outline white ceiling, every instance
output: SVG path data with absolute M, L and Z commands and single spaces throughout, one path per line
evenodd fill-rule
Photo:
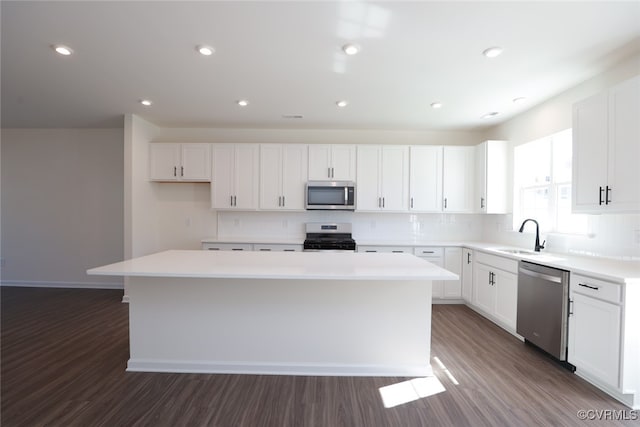
M 135 113 L 161 126 L 283 128 L 477 129 L 501 122 L 599 73 L 640 50 L 640 1 L 622 2 L 352 2 L 272 2 L 182 2 L 50 2 L 2 1 L 1 106 L 2 127 L 121 127 L 124 113 Z M 74 55 L 65 58 L 54 53 L 50 45 L 63 42 L 74 50 Z M 480 52 L 497 44 L 505 53 L 494 59 L 487 59 Z M 352 42 L 362 47 L 359 55 L 345 56 L 340 46 Z M 217 52 L 208 58 L 195 51 L 197 44 L 211 44 Z M 493 110 L 501 113 L 493 119 L 480 119 L 482 115 Z M 137 102 L 144 97 L 153 100 L 152 107 L 144 107 Z M 235 101 L 246 98 L 251 104 L 241 109 Z M 349 101 L 347 108 L 337 108 L 335 102 L 344 99 Z M 512 98 L 527 97 L 523 105 L 513 105 Z M 437 100 L 445 106 L 435 111 L 429 105 Z M 284 119 L 282 115 L 301 114 L 303 119 Z

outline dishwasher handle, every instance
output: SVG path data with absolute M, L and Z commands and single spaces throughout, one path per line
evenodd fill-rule
M 562 277 L 554 276 L 534 271 L 520 267 L 519 270 L 520 273 L 523 274 L 533 277 L 538 278 L 552 282 L 557 283 L 562 283 Z

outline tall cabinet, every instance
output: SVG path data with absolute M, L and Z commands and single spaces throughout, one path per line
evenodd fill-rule
M 442 195 L 443 161 L 443 146 L 426 146 L 413 146 L 409 147 L 410 153 L 409 176 L 409 208 L 411 211 L 426 212 L 441 212 L 443 200 Z
M 357 147 L 357 209 L 372 211 L 406 211 L 408 203 L 409 173 L 409 151 L 407 146 L 389 146 L 363 145 Z
M 572 206 L 573 212 L 580 213 L 633 212 L 640 211 L 640 169 L 638 165 L 640 157 L 640 126 L 638 122 L 640 115 L 640 75 L 575 104 L 573 108 L 573 153 Z
M 475 146 L 445 146 L 443 150 L 443 212 L 473 212 L 473 201 L 475 188 L 473 182 L 474 178 L 475 158 Z
M 212 169 L 211 200 L 213 209 L 238 209 L 250 210 L 258 208 L 258 196 L 259 144 L 214 144 L 212 150 Z

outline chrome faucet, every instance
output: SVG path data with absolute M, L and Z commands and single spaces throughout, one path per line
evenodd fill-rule
M 535 251 L 539 253 L 541 249 L 544 249 L 544 243 L 547 241 L 545 240 L 542 245 L 540 244 L 539 235 L 539 225 L 537 221 L 533 219 L 525 219 L 522 224 L 519 230 L 520 233 L 522 233 L 524 229 L 525 224 L 529 221 L 535 222 L 536 228 Z

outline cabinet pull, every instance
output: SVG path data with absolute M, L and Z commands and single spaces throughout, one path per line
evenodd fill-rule
M 334 169 L 332 166 L 331 171 L 331 178 L 334 178 Z
M 230 206 L 233 206 L 233 196 L 230 196 Z
M 380 209 L 381 205 L 381 199 L 382 198 L 378 197 L 378 206 Z
M 177 175 L 177 167 L 175 166 L 174 166 L 173 170 L 174 168 L 173 174 L 175 178 Z
M 469 251 L 467 254 L 467 263 L 469 264 L 471 263 L 471 259 L 470 258 L 471 254 Z
M 245 249 L 239 248 L 232 248 L 232 251 L 242 251 Z
M 593 286 L 581 283 L 579 283 L 578 286 L 585 287 L 589 289 L 596 290 L 596 291 L 600 289 L 599 288 L 598 286 Z
M 603 201 L 603 192 L 604 190 L 600 185 L 599 190 L 599 205 L 602 205 Z
M 234 196 L 234 206 L 237 206 L 237 196 Z
M 404 251 L 400 250 L 392 250 L 392 253 L 404 253 Z
M 376 250 L 367 250 L 364 252 L 369 253 L 375 253 L 378 251 Z
M 271 251 L 271 249 L 269 248 L 261 248 L 258 250 L 263 251 Z
M 446 210 L 447 206 L 447 198 L 444 198 L 444 207 Z
M 384 209 L 385 205 L 385 199 L 386 198 L 382 197 L 382 206 Z
M 328 174 L 328 178 L 331 178 L 331 170 L 330 166 L 327 170 Z
M 414 206 L 413 196 L 412 198 L 411 196 L 410 201 L 410 208 L 413 208 Z
M 610 192 L 612 191 L 609 186 L 606 186 L 605 199 L 605 204 L 607 205 L 612 202 L 611 201 L 609 197 Z
M 433 251 L 429 251 L 423 250 L 422 253 L 425 254 L 432 254 L 435 252 Z
M 285 207 L 285 196 L 282 196 L 282 207 Z
M 220 250 L 220 248 L 215 247 L 211 247 L 207 249 L 209 250 L 216 251 Z
M 573 300 L 569 299 L 569 303 L 568 316 L 572 316 L 573 314 Z
M 184 166 L 181 166 L 181 177 L 185 176 L 184 175 Z
M 295 252 L 295 249 L 284 249 L 284 252 Z
M 483 198 L 481 198 L 480 208 L 483 209 L 485 208 L 485 199 Z

